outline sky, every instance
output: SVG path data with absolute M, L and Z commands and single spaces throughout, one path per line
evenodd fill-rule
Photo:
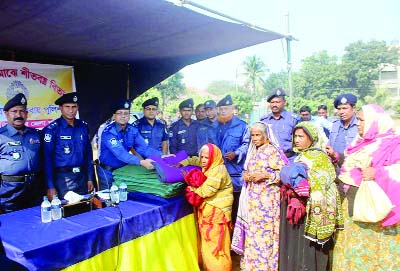
M 333 1 L 317 0 L 191 0 L 201 5 L 239 19 L 276 32 L 284 34 L 288 34 L 287 18 L 284 14 L 289 14 L 289 26 L 290 34 L 299 40 L 292 42 L 292 60 L 294 72 L 300 68 L 302 59 L 310 56 L 314 53 L 326 50 L 331 55 L 342 56 L 346 46 L 355 41 L 362 40 L 367 42 L 371 40 L 384 40 L 388 44 L 395 40 L 400 41 L 400 1 L 396 0 L 337 0 Z M 256 55 L 263 60 L 270 72 L 286 71 L 286 42 L 282 40 L 276 40 L 236 51 L 193 64 L 182 69 L 186 86 L 204 90 L 212 81 L 221 80 L 227 80 L 240 83 L 244 80 L 242 63 L 247 56 Z

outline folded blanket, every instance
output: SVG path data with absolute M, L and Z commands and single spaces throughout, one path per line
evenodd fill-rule
M 164 183 L 159 180 L 156 173 L 141 166 L 127 165 L 113 171 L 114 179 L 118 185 L 123 181 L 127 184 L 128 191 L 133 191 L 152 194 L 156 195 L 161 197 L 168 198 L 183 194 L 183 190 L 185 189 L 186 185 L 185 183 L 181 182 L 170 184 Z

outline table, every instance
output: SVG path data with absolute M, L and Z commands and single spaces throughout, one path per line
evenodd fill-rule
M 153 195 L 138 193 L 129 193 L 128 201 L 120 203 L 118 207 L 108 207 L 77 215 L 48 223 L 42 223 L 40 216 L 40 206 L 11 213 L 0 215 L 0 234 L 7 257 L 21 264 L 31 270 L 126 270 L 199 270 L 197 262 L 198 257 L 196 228 L 192 208 L 183 197 L 164 199 Z

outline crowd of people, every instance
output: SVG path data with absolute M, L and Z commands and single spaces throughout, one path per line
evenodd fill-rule
M 36 205 L 45 192 L 51 200 L 55 194 L 62 198 L 68 190 L 84 195 L 94 189 L 108 189 L 113 181 L 112 171 L 128 164 L 142 166 L 153 171 L 154 165 L 149 156 L 162 157 L 184 151 L 191 157 L 176 166 L 193 164 L 201 167 L 205 180 L 199 187 L 189 186 L 187 190 L 203 199 L 196 212 L 200 236 L 201 263 L 205 270 L 232 270 L 231 250 L 241 256 L 240 269 L 245 270 L 395 270 L 400 269 L 400 173 L 399 136 L 395 132 L 395 125 L 390 116 L 378 105 L 367 105 L 356 111 L 357 96 L 350 94 L 340 94 L 333 102 L 339 118 L 328 118 L 326 104 L 317 107 L 318 116 L 312 116 L 311 107 L 303 106 L 298 115 L 286 110 L 286 93 L 280 87 L 271 93 L 267 99 L 271 112 L 250 127 L 235 112 L 235 105 L 229 94 L 218 102 L 211 100 L 195 106 L 193 99 L 186 99 L 179 104 L 180 117 L 170 125 L 157 118 L 159 99 L 155 97 L 142 102 L 143 117 L 130 124 L 130 100 L 121 100 L 113 108 L 113 116 L 99 130 L 97 137 L 99 156 L 94 162 L 87 124 L 76 117 L 79 107 L 78 93 L 65 94 L 55 101 L 62 115 L 40 131 L 24 126 L 28 116 L 26 96 L 18 94 L 7 102 L 3 109 L 9 123 L 0 129 L 0 212 L 5 213 Z M 375 222 L 354 221 L 352 209 L 360 184 L 367 181 L 374 181 L 380 186 L 394 206 L 383 220 Z

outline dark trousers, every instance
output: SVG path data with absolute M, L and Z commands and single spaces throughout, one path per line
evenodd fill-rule
M 82 172 L 75 173 L 71 172 L 57 172 L 56 175 L 56 181 L 55 188 L 57 189 L 58 195 L 59 198 L 63 198 L 68 191 L 72 191 L 76 193 L 81 195 L 85 195 L 88 193 L 88 189 L 86 173 Z

